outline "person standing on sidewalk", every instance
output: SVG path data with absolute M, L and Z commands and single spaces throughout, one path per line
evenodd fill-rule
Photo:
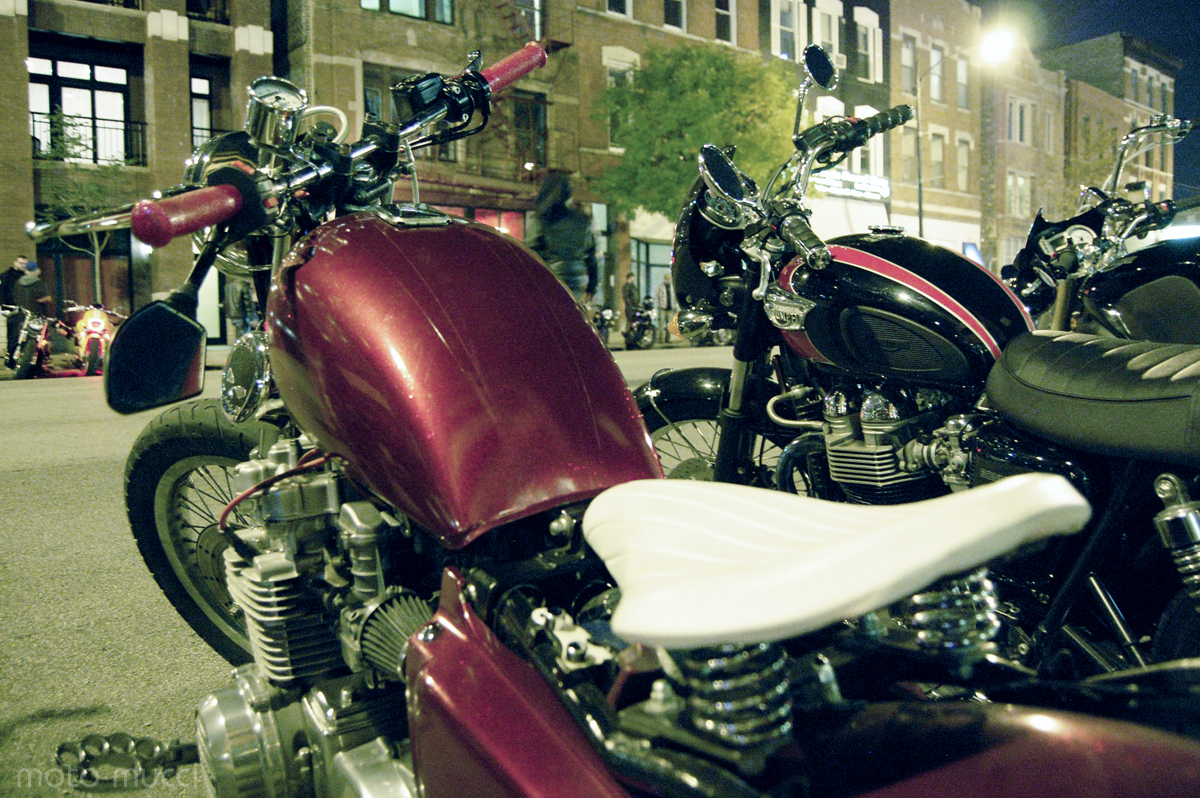
M 625 332 L 629 332 L 632 328 L 634 316 L 639 304 L 638 290 L 635 275 L 632 271 L 627 274 L 625 283 L 622 288 L 622 300 L 624 308 L 624 313 L 626 321 Z
M 655 304 L 658 311 L 659 326 L 662 331 L 664 343 L 669 343 L 670 335 L 668 325 L 676 312 L 676 302 L 671 281 L 671 276 L 669 272 L 664 275 L 663 282 L 656 287 Z

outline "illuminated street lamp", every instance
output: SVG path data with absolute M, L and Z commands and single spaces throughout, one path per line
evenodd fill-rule
M 1008 29 L 998 28 L 990 31 L 977 44 L 958 48 L 948 54 L 943 54 L 936 63 L 932 61 L 932 51 L 930 66 L 918 75 L 915 81 L 915 95 L 914 120 L 917 132 L 916 149 L 916 167 L 918 236 L 924 238 L 923 191 L 923 172 L 921 116 L 922 81 L 952 58 L 971 50 L 978 49 L 981 60 L 988 64 L 994 65 L 1006 61 L 1010 56 L 1015 45 L 1013 34 Z

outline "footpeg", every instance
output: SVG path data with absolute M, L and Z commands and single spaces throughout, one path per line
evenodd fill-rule
M 55 757 L 56 765 L 70 780 L 73 787 L 78 790 L 105 792 L 142 789 L 152 785 L 160 778 L 170 778 L 176 775 L 180 767 L 199 762 L 198 749 L 195 743 L 183 744 L 176 740 L 167 745 L 150 738 L 135 738 L 123 732 L 109 735 L 89 734 L 77 742 L 64 742 L 58 746 Z

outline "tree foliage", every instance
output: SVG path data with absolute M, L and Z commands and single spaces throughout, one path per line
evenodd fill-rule
M 675 217 L 697 175 L 697 155 L 702 144 L 737 145 L 737 166 L 758 181 L 790 155 L 797 80 L 794 70 L 781 61 L 737 54 L 724 47 L 697 44 L 647 50 L 627 83 L 612 86 L 601 96 L 598 115 L 613 127 L 614 144 L 625 148 L 621 162 L 593 180 L 592 187 L 620 212 L 628 214 L 638 208 Z

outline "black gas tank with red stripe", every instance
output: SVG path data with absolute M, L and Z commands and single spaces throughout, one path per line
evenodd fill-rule
M 828 241 L 834 261 L 823 270 L 803 269 L 795 260 L 784 268 L 779 286 L 796 295 L 805 311 L 800 329 L 781 331 L 788 345 L 802 357 L 866 377 L 902 378 L 914 384 L 975 392 L 983 386 L 989 370 L 1009 340 L 1032 328 L 1031 319 L 1015 295 L 990 271 L 950 249 L 893 231 L 844 236 Z

